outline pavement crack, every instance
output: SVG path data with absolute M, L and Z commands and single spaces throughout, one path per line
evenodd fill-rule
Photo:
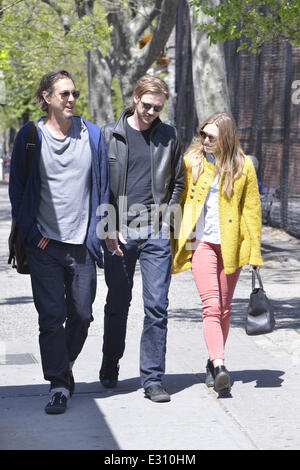
M 218 397 L 214 391 L 206 386 L 204 383 L 203 385 L 205 388 L 214 399 L 221 408 L 223 411 L 231 420 L 234 424 L 253 446 L 256 450 L 262 450 L 251 437 L 247 431 L 244 427 L 236 418 L 232 413 L 226 406 L 224 403 L 223 399 Z M 228 399 L 230 398 L 225 398 Z

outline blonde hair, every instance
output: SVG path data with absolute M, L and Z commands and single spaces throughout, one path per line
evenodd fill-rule
M 148 93 L 159 94 L 163 94 L 168 100 L 169 94 L 168 85 L 164 81 L 158 77 L 153 76 L 149 74 L 146 74 L 140 78 L 137 82 L 132 96 L 130 105 L 132 110 L 136 109 L 135 108 L 134 97 L 137 97 L 139 100 L 144 94 Z
M 216 151 L 214 152 L 215 164 L 215 175 L 222 171 L 222 179 L 224 194 L 229 200 L 232 197 L 234 181 L 241 176 L 244 164 L 244 155 L 238 138 L 236 125 L 233 117 L 224 112 L 214 114 L 204 121 L 200 127 L 199 132 L 202 131 L 207 124 L 214 124 L 218 127 L 219 133 L 216 143 Z M 195 183 L 204 170 L 204 160 L 205 152 L 203 146 L 203 142 L 201 137 L 195 137 L 192 143 L 187 150 L 185 154 L 187 158 L 187 166 L 191 169 L 193 181 Z

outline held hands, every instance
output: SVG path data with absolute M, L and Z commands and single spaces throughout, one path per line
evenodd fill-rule
M 119 242 L 119 241 L 123 244 L 127 243 L 124 239 L 121 233 L 117 231 L 113 232 L 111 232 L 106 240 L 105 240 L 108 251 L 110 251 L 112 255 L 123 256 L 123 252 L 120 247 Z

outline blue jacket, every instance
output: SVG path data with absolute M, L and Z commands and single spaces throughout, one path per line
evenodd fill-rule
M 9 193 L 12 209 L 12 217 L 15 221 L 21 233 L 25 246 L 37 248 L 38 244 L 43 237 L 37 226 L 36 215 L 39 207 L 40 191 L 40 176 L 39 167 L 42 135 L 39 129 L 31 170 L 28 178 L 26 181 L 26 145 L 28 141 L 29 127 L 29 122 L 21 128 L 16 137 L 12 154 L 11 162 L 9 188 Z M 101 218 L 96 213 L 99 204 L 109 204 L 109 168 L 106 147 L 99 127 L 84 119 L 83 121 L 87 127 L 89 134 L 93 157 L 92 162 L 92 179 L 91 212 L 86 241 L 86 245 L 99 267 L 103 267 L 102 254 L 100 247 L 100 240 L 97 236 L 96 231 L 97 225 Z

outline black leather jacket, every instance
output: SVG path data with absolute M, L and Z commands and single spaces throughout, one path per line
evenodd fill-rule
M 162 123 L 158 117 L 154 123 L 150 138 L 151 173 L 152 191 L 155 204 L 161 205 L 166 204 L 169 210 L 173 204 L 179 204 L 180 199 L 184 186 L 184 170 L 182 158 L 182 154 L 175 127 Z M 128 146 L 126 136 L 126 120 L 132 113 L 130 109 L 125 109 L 117 122 L 111 123 L 104 126 L 101 129 L 106 145 L 110 169 L 110 180 L 111 202 L 118 210 L 119 214 L 123 214 L 123 209 L 119 207 L 120 196 L 125 196 L 128 159 Z

